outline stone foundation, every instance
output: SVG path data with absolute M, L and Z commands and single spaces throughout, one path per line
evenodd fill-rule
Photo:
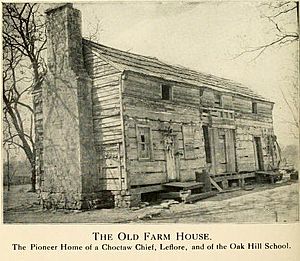
M 79 193 L 72 193 L 74 194 L 66 193 L 40 192 L 40 198 L 41 204 L 44 209 L 71 209 L 75 210 L 90 209 L 103 208 L 113 206 L 113 200 L 109 201 L 109 197 L 105 197 L 102 192 L 94 193 L 86 195 Z M 111 200 L 113 198 L 110 196 Z
M 120 208 L 125 208 L 134 207 L 139 205 L 141 201 L 141 194 L 130 194 L 130 191 L 127 191 L 124 190 L 120 191 L 115 191 L 111 192 L 114 194 L 114 206 Z
M 86 210 L 90 209 L 113 208 L 115 207 L 120 208 L 127 208 L 134 207 L 139 205 L 141 201 L 141 194 L 130 194 L 130 191 L 103 191 L 86 195 L 79 193 L 64 193 L 44 192 L 40 192 L 40 198 L 41 204 L 44 209 L 69 209 Z

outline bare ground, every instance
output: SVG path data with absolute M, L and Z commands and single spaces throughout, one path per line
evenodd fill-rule
M 207 223 L 211 222 L 216 223 L 256 223 L 295 222 L 299 222 L 299 202 L 298 183 L 287 181 L 278 184 L 271 184 L 257 185 L 252 191 L 241 190 L 220 194 L 214 197 L 191 204 L 185 204 L 181 203 L 172 205 L 168 208 L 164 208 L 158 204 L 154 204 L 137 210 L 129 209 L 106 209 L 87 211 L 66 211 L 62 210 L 56 211 L 42 210 L 38 202 L 37 194 L 28 192 L 31 186 L 12 186 L 9 192 L 4 187 L 3 204 L 3 222 L 6 223 L 110 223 Z

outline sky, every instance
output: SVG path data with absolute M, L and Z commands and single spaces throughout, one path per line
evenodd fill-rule
M 284 45 L 280 48 L 270 48 L 255 60 L 253 55 L 245 55 L 238 58 L 235 57 L 248 47 L 257 46 L 271 40 L 274 35 L 273 25 L 266 19 L 262 17 L 262 9 L 259 2 L 244 2 L 210 1 L 189 3 L 179 2 L 120 2 L 78 3 L 73 6 L 82 12 L 83 30 L 83 35 L 88 36 L 95 32 L 96 24 L 99 24 L 100 30 L 97 36 L 98 41 L 102 44 L 123 50 L 154 57 L 169 63 L 185 66 L 189 68 L 227 78 L 244 84 L 271 100 L 275 102 L 273 117 L 275 130 L 281 145 L 298 144 L 291 133 L 288 122 L 292 120 L 290 112 L 281 94 L 282 89 L 288 98 L 292 84 L 297 78 L 297 44 Z M 296 13 L 295 16 L 289 15 L 287 20 L 283 21 L 291 31 L 296 24 Z

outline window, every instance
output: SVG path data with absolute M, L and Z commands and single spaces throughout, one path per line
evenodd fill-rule
M 162 84 L 161 87 L 161 96 L 162 100 L 172 100 L 172 87 L 169 85 Z
M 257 102 L 252 102 L 252 113 L 257 114 Z
M 204 89 L 202 88 L 200 88 L 200 97 L 202 97 L 204 93 Z
M 221 95 L 219 94 L 214 94 L 214 105 L 218 107 L 221 107 L 222 103 L 221 102 Z
M 137 134 L 138 152 L 138 159 L 150 159 L 151 157 L 151 142 L 150 133 L 151 135 L 150 127 L 138 126 L 137 127 Z
M 193 126 L 183 125 L 182 128 L 183 137 L 184 149 L 184 153 L 185 159 L 193 159 L 195 158 L 194 145 L 194 130 Z

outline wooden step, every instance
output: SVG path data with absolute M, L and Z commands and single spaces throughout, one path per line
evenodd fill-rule
M 171 182 L 163 184 L 164 187 L 169 188 L 175 188 L 181 190 L 192 190 L 198 188 L 200 188 L 204 186 L 204 183 L 202 182 L 191 181 L 189 182 Z

